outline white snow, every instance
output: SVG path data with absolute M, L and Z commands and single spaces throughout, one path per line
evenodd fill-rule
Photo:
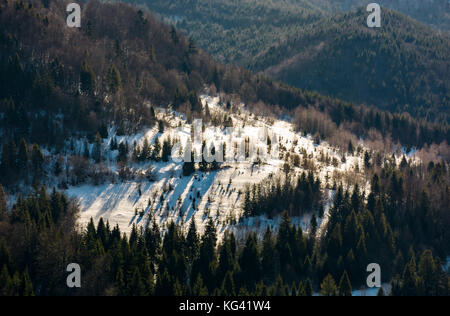
M 102 217 L 113 225 L 117 224 L 124 233 L 130 233 L 133 224 L 143 227 L 149 223 L 150 217 L 163 226 L 172 220 L 186 229 L 191 220 L 195 220 L 200 233 L 211 216 L 215 222 L 221 237 L 228 228 L 232 227 L 236 233 L 242 235 L 249 230 L 264 231 L 268 225 L 274 229 L 278 227 L 280 218 L 271 220 L 263 217 L 248 219 L 237 225 L 242 215 L 242 202 L 244 190 L 247 184 L 259 183 L 277 174 L 282 174 L 280 170 L 285 162 L 282 157 L 268 157 L 264 164 L 256 165 L 250 161 L 223 163 L 221 170 L 207 173 L 197 172 L 195 177 L 181 177 L 183 163 L 169 162 L 130 164 L 135 171 L 145 171 L 151 164 L 157 177 L 157 181 L 138 180 L 122 183 L 113 183 L 99 186 L 87 185 L 69 188 L 66 193 L 79 200 L 81 209 L 80 224 L 85 225 L 92 217 L 95 222 Z M 233 142 L 245 142 L 246 137 L 263 152 L 267 152 L 267 140 L 262 136 L 269 135 L 275 147 L 277 139 L 281 154 L 299 155 L 301 159 L 300 167 L 292 168 L 290 173 L 297 175 L 306 170 L 302 164 L 305 158 L 313 162 L 314 174 L 321 179 L 326 198 L 324 219 L 318 219 L 320 227 L 317 234 L 322 234 L 327 221 L 333 195 L 330 189 L 334 179 L 339 183 L 353 182 L 368 190 L 369 184 L 363 173 L 364 164 L 362 154 L 347 157 L 343 164 L 340 151 L 326 143 L 315 144 L 311 136 L 305 137 L 295 131 L 293 125 L 286 121 L 257 117 L 247 112 L 242 104 L 238 114 L 230 114 L 221 106 L 220 97 L 202 96 L 202 104 L 208 104 L 211 114 L 227 114 L 232 118 L 234 127 L 232 134 L 226 129 L 207 125 L 203 136 L 208 146 L 212 141 L 217 146 L 230 138 Z M 134 142 L 141 146 L 146 137 L 151 145 L 158 136 L 161 142 L 168 137 L 176 139 L 184 146 L 191 134 L 192 125 L 187 123 L 184 115 L 175 112 L 169 109 L 157 109 L 157 117 L 165 121 L 167 126 L 163 134 L 159 133 L 156 127 L 129 136 L 115 136 L 115 127 L 109 129 L 109 138 L 102 144 L 105 150 L 108 168 L 113 172 L 117 172 L 116 151 L 112 153 L 107 149 L 114 136 L 118 142 L 127 141 L 131 149 Z M 291 218 L 292 222 L 301 226 L 307 232 L 311 214 L 307 214 L 301 218 Z M 83 141 L 77 141 L 74 147 L 81 153 Z M 233 152 L 233 146 L 227 146 L 227 155 Z M 140 186 L 142 195 L 138 193 Z M 142 211 L 145 216 L 139 216 Z

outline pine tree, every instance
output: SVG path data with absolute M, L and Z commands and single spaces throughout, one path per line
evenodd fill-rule
M 234 296 L 236 295 L 235 288 L 235 284 L 233 279 L 233 275 L 231 271 L 228 271 L 226 274 L 222 284 L 221 295 L 226 296 Z
M 158 132 L 161 134 L 163 134 L 165 129 L 164 125 L 164 121 L 160 120 L 158 122 Z
M 428 249 L 424 251 L 420 259 L 418 267 L 418 274 L 424 286 L 424 291 L 423 295 L 428 296 L 433 296 L 438 295 L 439 290 L 438 288 L 439 286 L 440 270 L 439 264 L 435 263 L 431 250 Z
M 168 162 L 171 155 L 171 142 L 170 138 L 168 138 L 164 140 L 162 150 L 162 161 L 164 162 Z
M 137 266 L 134 270 L 129 287 L 129 293 L 134 296 L 143 296 L 146 294 L 145 290 L 145 286 L 142 280 L 142 276 Z
M 328 274 L 324 279 L 322 283 L 321 284 L 321 292 L 320 292 L 322 296 L 336 296 L 337 294 L 337 287 L 334 279 L 331 274 Z
M 121 142 L 118 147 L 118 149 L 119 153 L 117 159 L 118 161 L 123 163 L 127 162 L 128 158 L 128 145 L 123 142 Z
M 95 162 L 98 163 L 102 161 L 102 139 L 101 135 L 97 132 L 95 140 L 94 158 Z
M 195 221 L 196 220 L 192 219 L 186 239 L 186 254 L 189 262 L 194 262 L 198 255 L 199 247 L 199 238 L 197 232 Z
M 161 158 L 161 146 L 159 138 L 156 138 L 154 143 L 153 146 L 152 156 L 152 160 L 157 161 L 159 161 Z
M 13 286 L 11 277 L 8 271 L 7 265 L 3 265 L 0 274 L 0 296 L 11 296 L 12 294 L 12 286 Z
M 263 240 L 263 244 L 261 256 L 261 262 L 262 270 L 264 273 L 265 281 L 269 284 L 274 281 L 278 271 L 276 271 L 275 266 L 275 246 L 271 230 L 269 226 L 268 226 L 264 235 Z
M 18 170 L 20 170 L 22 172 L 26 171 L 28 165 L 29 157 L 28 150 L 28 146 L 25 140 L 25 139 L 22 138 L 20 142 L 17 158 Z
M 108 86 L 110 91 L 114 94 L 120 91 L 122 87 L 122 82 L 120 73 L 118 69 L 114 66 L 113 66 L 109 69 L 107 79 Z
M 306 296 L 310 296 L 309 297 L 313 296 L 313 289 L 312 284 L 310 279 L 309 278 L 306 280 L 305 287 Z
M 195 281 L 193 286 L 192 291 L 193 296 L 207 296 L 208 294 L 208 290 L 206 286 L 204 284 L 201 275 L 198 275 L 196 281 Z
M 339 284 L 339 288 L 338 295 L 341 296 L 352 296 L 352 287 L 350 281 L 350 280 L 346 271 L 344 271 L 344 273 L 341 279 Z
M 307 296 L 307 294 L 305 286 L 303 282 L 301 281 L 300 281 L 297 291 L 297 296 L 299 296 L 303 297 Z
M 208 171 L 209 167 L 209 164 L 206 162 L 205 157 L 205 153 L 206 153 L 208 149 L 205 141 L 203 141 L 202 146 L 202 158 L 199 164 L 199 166 L 200 170 L 204 172 Z
M 34 296 L 34 294 L 33 285 L 28 272 L 28 268 L 27 270 L 26 268 L 23 274 L 23 288 L 22 295 L 27 297 L 30 296 Z
M 82 91 L 88 94 L 92 94 L 95 90 L 96 82 L 96 78 L 95 74 L 89 64 L 85 61 L 83 61 L 82 66 L 82 68 L 80 74 L 80 87 Z
M 261 270 L 259 258 L 258 245 L 257 238 L 256 234 L 253 233 L 248 235 L 246 243 L 240 258 L 239 262 L 241 269 L 242 276 L 241 278 L 243 282 L 248 290 L 253 291 L 255 286 L 260 280 L 261 274 Z
M 145 136 L 143 144 L 141 151 L 140 157 L 140 161 L 145 161 L 151 158 L 151 149 L 147 138 Z
M 348 147 L 348 151 L 352 156 L 354 153 L 354 147 L 352 142 L 350 139 Z
M 314 239 L 316 235 L 317 231 L 318 224 L 317 222 L 317 218 L 315 212 L 313 212 L 310 223 L 310 235 L 311 239 Z
M 401 290 L 401 294 L 404 296 L 413 296 L 418 295 L 419 279 L 417 273 L 417 268 L 415 258 L 413 255 L 405 268 L 402 276 L 403 282 Z
M 123 271 L 121 267 L 120 266 L 116 276 L 115 282 L 115 286 L 118 292 L 117 294 L 120 296 L 126 296 L 128 291 L 125 284 Z
M 8 210 L 7 205 L 5 192 L 3 187 L 1 183 L 0 186 L 0 221 L 6 221 L 8 218 Z
M 34 169 L 35 175 L 39 176 L 42 174 L 44 161 L 44 156 L 40 148 L 37 144 L 34 144 L 32 148 L 32 159 L 31 157 L 33 167 Z

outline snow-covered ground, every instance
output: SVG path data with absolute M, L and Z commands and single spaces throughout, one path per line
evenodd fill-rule
M 450 273 L 450 256 L 446 258 L 446 263 L 443 268 L 444 268 L 444 271 L 448 271 L 446 272 Z
M 362 296 L 369 296 L 374 297 L 372 296 L 377 296 L 379 289 L 380 288 L 360 288 L 362 289 L 354 290 L 352 291 L 352 295 L 355 296 L 359 297 Z M 382 289 L 383 287 L 386 296 L 388 296 L 390 291 L 390 289 L 391 287 L 389 283 L 386 283 L 382 284 Z
M 85 225 L 92 217 L 96 222 L 101 218 L 109 221 L 112 226 L 118 224 L 123 232 L 129 233 L 134 223 L 142 228 L 154 219 L 163 226 L 172 220 L 186 229 L 191 221 L 195 220 L 200 233 L 210 217 L 216 222 L 220 238 L 227 229 L 233 226 L 236 233 L 243 234 L 249 230 L 263 231 L 268 225 L 276 229 L 281 219 L 270 220 L 264 217 L 247 219 L 237 225 L 242 215 L 242 204 L 244 188 L 249 184 L 258 183 L 282 173 L 286 153 L 300 156 L 302 164 L 290 170 L 293 175 L 304 171 L 303 160 L 313 161 L 314 175 L 320 177 L 327 200 L 324 219 L 319 219 L 319 235 L 326 223 L 333 193 L 329 188 L 334 180 L 345 183 L 351 181 L 368 190 L 368 182 L 363 173 L 364 165 L 362 155 L 348 156 L 344 159 L 337 149 L 324 142 L 316 145 L 310 135 L 306 137 L 296 133 L 292 124 L 286 121 L 256 117 L 243 109 L 236 114 L 229 113 L 221 106 L 220 97 L 201 96 L 202 104 L 208 106 L 212 115 L 228 115 L 232 118 L 234 127 L 232 131 L 210 125 L 205 127 L 203 138 L 208 145 L 213 141 L 217 149 L 222 142 L 227 142 L 227 157 L 233 154 L 234 145 L 245 143 L 246 139 L 262 152 L 267 152 L 267 135 L 272 141 L 272 150 L 278 147 L 280 155 L 270 156 L 261 164 L 255 164 L 251 161 L 227 162 L 223 163 L 220 170 L 212 172 L 199 172 L 189 177 L 182 177 L 182 162 L 167 162 L 132 164 L 132 169 L 143 172 L 152 166 L 156 181 L 140 180 L 107 184 L 98 186 L 88 185 L 68 187 L 67 194 L 79 200 L 81 209 L 80 224 Z M 167 123 L 163 134 L 159 133 L 157 127 L 129 136 L 116 136 L 114 127 L 110 129 L 109 137 L 103 144 L 104 148 L 108 148 L 114 136 L 120 142 L 127 141 L 130 146 L 135 142 L 139 145 L 143 145 L 145 137 L 151 146 L 158 137 L 161 142 L 168 137 L 175 139 L 184 147 L 191 134 L 192 124 L 188 124 L 183 115 L 170 110 L 158 109 L 157 115 Z M 106 164 L 113 173 L 117 171 L 116 156 L 118 151 L 112 153 L 105 150 Z M 308 231 L 311 213 L 299 218 L 292 218 L 292 222 L 302 226 L 303 230 Z M 75 146 L 81 152 L 82 144 L 78 142 Z

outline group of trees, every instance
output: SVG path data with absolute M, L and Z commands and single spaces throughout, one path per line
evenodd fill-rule
M 169 136 L 161 143 L 160 138 L 156 137 L 154 143 L 150 146 L 147 138 L 144 139 L 142 146 L 140 146 L 135 143 L 133 145 L 132 155 L 133 161 L 138 162 L 143 162 L 151 160 L 155 161 L 159 161 L 168 162 L 171 156 L 173 146 L 174 142 Z
M 307 173 L 309 174 L 304 173 L 296 179 L 288 177 L 282 182 L 280 178 L 272 179 L 259 184 L 254 184 L 245 189 L 243 207 L 245 216 L 249 217 L 253 216 L 266 215 L 271 218 L 276 216 L 287 210 L 289 216 L 300 216 L 315 210 L 322 210 L 318 213 L 323 213 L 323 206 L 321 184 L 320 180 L 315 178 L 312 172 Z
M 49 196 L 43 187 L 25 199 L 19 196 L 12 210 L 8 210 L 3 189 L 0 185 L 0 294 L 5 295 L 137 295 L 277 295 L 310 296 L 316 293 L 326 296 L 350 296 L 353 290 L 364 282 L 365 267 L 359 267 L 371 256 L 373 237 L 367 229 L 366 246 L 361 236 L 353 256 L 354 243 L 369 221 L 377 233 L 377 223 L 371 223 L 370 214 L 353 213 L 347 218 L 343 237 L 338 237 L 337 226 L 333 218 L 333 233 L 322 241 L 323 246 L 313 237 L 304 233 L 301 228 L 290 224 L 289 218 L 286 213 L 277 231 L 273 232 L 268 227 L 261 239 L 254 233 L 248 234 L 243 241 L 237 240 L 233 233 L 227 233 L 219 244 L 214 221 L 209 220 L 202 235 L 197 232 L 194 220 L 185 234 L 179 225 L 170 222 L 163 231 L 153 220 L 144 230 L 134 226 L 129 236 L 123 235 L 118 227 L 112 227 L 101 218 L 96 226 L 92 220 L 82 232 L 75 225 L 77 205 L 55 190 Z M 391 294 L 380 290 L 380 295 L 449 295 L 448 276 L 442 269 L 440 260 L 428 248 L 421 252 L 415 252 L 412 246 L 405 261 L 395 261 L 394 268 L 400 269 L 402 273 L 393 279 Z M 79 263 L 82 269 L 82 288 L 69 289 L 66 285 L 65 268 L 69 262 Z M 331 266 L 342 247 L 351 247 L 349 253 L 344 260 L 340 259 L 337 266 Z M 388 276 L 383 270 L 383 280 L 388 281 Z
M 13 139 L 9 143 L 5 143 L 1 148 L 0 171 L 0 176 L 1 180 L 0 183 L 7 185 L 13 185 L 19 183 L 22 178 L 29 183 L 34 183 L 39 182 L 44 175 L 44 164 L 45 166 L 44 156 L 38 144 L 34 144 L 31 146 L 22 138 L 17 146 Z

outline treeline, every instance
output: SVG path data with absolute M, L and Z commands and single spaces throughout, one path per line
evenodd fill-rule
M 254 184 L 247 187 L 244 193 L 244 202 L 243 206 L 244 212 L 244 216 L 248 217 L 255 216 L 265 215 L 272 218 L 288 210 L 288 216 L 300 216 L 306 213 L 309 213 L 314 210 L 319 210 L 320 217 L 323 216 L 322 193 L 320 180 L 315 178 L 312 172 L 307 173 L 309 174 L 304 173 L 296 179 L 293 180 L 291 177 L 287 177 L 283 184 L 280 178 L 274 179 L 270 179 L 259 184 Z
M 364 258 L 347 256 L 345 262 L 351 264 L 339 275 L 335 277 L 342 265 L 332 267 L 328 265 L 336 252 L 334 236 L 325 239 L 331 246 L 320 251 L 314 239 L 290 223 L 288 216 L 284 215 L 283 220 L 277 232 L 267 229 L 262 239 L 252 232 L 241 242 L 231 233 L 226 233 L 222 242 L 218 243 L 214 222 L 210 218 L 203 235 L 199 235 L 193 221 L 185 234 L 178 225 L 171 222 L 163 232 L 155 222 L 144 229 L 138 229 L 134 226 L 129 236 L 122 235 L 118 227 L 112 227 L 101 219 L 96 226 L 92 221 L 81 233 L 74 225 L 78 207 L 63 195 L 54 191 L 48 196 L 44 187 L 26 198 L 19 197 L 13 209 L 9 212 L 3 190 L 0 186 L 0 295 L 187 295 L 191 296 L 212 295 L 273 295 L 280 296 L 289 295 L 310 296 L 316 293 L 326 296 L 342 295 L 347 296 L 352 295 L 352 289 L 362 285 L 365 279 L 357 277 L 365 273 Z M 411 249 L 403 264 L 396 263 L 403 273 L 392 281 L 392 295 L 449 295 L 448 275 L 442 271 L 441 262 L 429 249 L 418 253 Z M 66 266 L 73 262 L 80 264 L 82 271 L 82 288 L 71 289 L 66 286 Z M 346 227 L 346 242 L 352 240 L 352 233 L 362 229 L 353 218 Z M 364 250 L 361 240 L 357 249 Z M 383 273 L 383 280 L 387 280 L 387 275 Z M 381 290 L 380 295 L 388 295 Z

